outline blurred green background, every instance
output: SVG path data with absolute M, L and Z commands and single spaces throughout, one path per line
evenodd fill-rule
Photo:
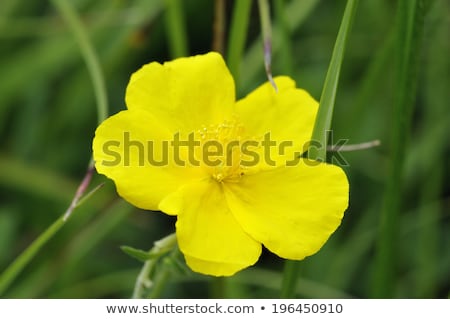
M 65 21 L 50 1 L 1 0 L 0 8 L 0 273 L 67 208 L 90 160 L 91 142 L 97 123 L 96 102 L 88 71 L 74 37 Z M 383 205 L 393 151 L 390 141 L 393 128 L 393 107 L 396 96 L 396 39 L 397 0 L 366 0 L 360 2 L 345 56 L 333 119 L 334 142 L 343 137 L 353 144 L 379 139 L 381 146 L 367 150 L 345 153 L 349 166 L 344 168 L 350 179 L 350 204 L 342 225 L 320 252 L 300 263 L 300 277 L 296 291 L 298 297 L 319 298 L 352 297 L 373 297 L 377 244 L 380 240 Z M 412 120 L 404 139 L 406 151 L 402 164 L 403 186 L 393 194 L 400 202 L 392 243 L 394 254 L 389 260 L 392 271 L 389 297 L 406 298 L 448 298 L 450 290 L 450 215 L 449 188 L 450 84 L 450 3 L 445 0 L 425 1 L 423 39 L 417 51 L 417 88 L 409 94 L 416 98 L 411 103 Z M 138 210 L 117 197 L 112 181 L 107 181 L 105 186 L 77 210 L 70 220 L 21 273 L 3 296 L 9 298 L 129 298 L 142 264 L 123 253 L 119 247 L 126 245 L 148 250 L 154 241 L 174 231 L 174 219 L 161 213 Z M 99 57 L 105 77 L 111 115 L 125 108 L 124 93 L 130 74 L 149 61 L 167 61 L 185 51 L 190 55 L 209 52 L 213 44 L 214 0 L 181 1 L 182 11 L 174 9 L 172 0 L 70 0 L 80 16 Z M 315 97 L 319 98 L 346 1 L 291 0 L 273 2 L 274 43 L 273 74 L 289 74 Z M 163 297 L 189 298 L 222 297 L 270 298 L 279 296 L 284 261 L 265 251 L 258 265 L 220 282 L 196 274 L 174 275 L 164 291 Z M 239 60 L 238 96 L 241 97 L 266 80 L 264 69 L 257 2 L 253 1 L 250 13 L 245 44 L 243 55 Z M 225 1 L 225 53 L 228 46 L 229 27 L 237 1 Z M 91 188 L 106 180 L 103 176 L 95 176 Z M 181 40 L 176 37 L 177 23 L 181 28 Z M 216 295 L 217 285 L 224 287 L 220 295 Z

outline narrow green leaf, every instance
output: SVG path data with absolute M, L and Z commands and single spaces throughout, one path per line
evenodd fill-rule
M 78 207 L 82 205 L 101 188 L 106 184 L 104 183 L 102 183 L 98 185 L 88 193 L 79 199 L 79 201 L 77 202 L 75 207 Z
M 104 122 L 108 115 L 108 103 L 105 80 L 100 64 L 99 59 L 89 39 L 88 33 L 82 23 L 80 18 L 75 10 L 67 0 L 52 0 L 53 4 L 59 11 L 68 24 L 78 44 L 88 69 L 93 85 L 97 103 L 98 123 Z
M 156 250 L 152 249 L 150 252 L 138 249 L 128 246 L 120 246 L 121 250 L 130 256 L 140 261 L 146 262 L 147 261 L 153 259 L 157 259 L 165 255 L 173 249 L 170 247 L 166 247 Z
M 227 64 L 234 79 L 237 87 L 239 87 L 240 78 L 240 74 L 239 70 L 247 37 L 247 33 L 252 1 L 250 0 L 241 0 L 235 2 L 233 12 L 231 23 L 230 32 L 228 40 L 227 60 Z
M 153 258 L 152 254 L 149 253 L 149 252 L 138 249 L 128 246 L 121 246 L 120 248 L 123 252 L 132 257 L 140 261 L 144 262 Z
M 312 136 L 312 141 L 314 141 L 308 152 L 308 157 L 314 160 L 325 161 L 326 157 L 327 133 L 330 129 L 337 90 L 341 66 L 344 58 L 345 49 L 350 32 L 352 23 L 354 18 L 358 2 L 358 0 L 348 0 L 336 41 L 325 81 L 320 100 L 319 108 Z
M 179 0 L 166 0 L 166 12 L 165 16 L 166 22 L 166 27 L 171 55 L 173 59 L 174 58 L 186 56 L 188 55 L 188 44 L 187 39 L 185 18 L 183 14 L 183 1 Z
M 132 298 L 141 298 L 148 296 L 147 293 L 149 287 L 149 283 L 153 283 L 150 292 L 150 297 L 154 297 L 160 294 L 164 286 L 164 282 L 168 280 L 168 276 L 169 272 L 168 267 L 163 266 L 158 268 L 158 272 L 155 268 L 158 261 L 154 256 L 161 255 L 172 251 L 172 255 L 177 248 L 177 245 L 176 233 L 173 233 L 155 242 L 153 248 L 148 252 L 152 257 L 150 259 L 146 260 L 136 280 L 135 287 L 133 293 Z
M 63 227 L 71 215 L 71 214 L 77 207 L 78 202 L 85 192 L 90 183 L 94 168 L 90 167 L 78 188 L 71 203 L 65 213 L 52 224 L 28 246 L 7 268 L 0 276 L 0 296 L 7 289 L 12 282 L 29 263 L 33 258 L 48 241 Z
M 167 257 L 166 258 L 167 261 L 173 268 L 178 273 L 185 276 L 186 276 L 193 273 L 192 272 L 188 267 L 184 261 L 184 259 L 180 251 L 179 250 L 175 250 L 172 254 Z
M 12 282 L 17 276 L 33 258 L 48 241 L 58 232 L 65 223 L 64 217 L 62 216 L 55 221 L 50 227 L 35 240 L 33 242 L 29 247 L 17 257 L 14 261 L 0 276 L 0 297 L 4 292 L 9 286 Z
M 222 55 L 224 55 L 226 24 L 226 0 L 215 0 L 214 9 L 213 35 L 212 50 L 218 52 Z
M 300 265 L 298 261 L 286 260 L 284 266 L 283 276 L 281 284 L 280 298 L 293 298 L 295 294 L 295 290 L 299 279 L 300 269 Z
M 336 41 L 324 86 L 321 99 L 318 113 L 315 124 L 312 140 L 320 142 L 314 146 L 320 145 L 320 147 L 311 147 L 308 152 L 309 159 L 325 161 L 326 155 L 326 146 L 327 144 L 326 133 L 330 128 L 332 115 L 342 61 L 343 61 L 345 48 L 355 14 L 358 0 L 348 0 L 347 4 Z M 299 265 L 297 261 L 288 261 L 286 262 L 282 284 L 281 295 L 284 298 L 290 298 L 294 297 L 299 272 L 298 267 Z

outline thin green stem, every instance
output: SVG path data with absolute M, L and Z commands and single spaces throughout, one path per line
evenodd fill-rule
M 29 247 L 18 256 L 0 276 L 0 295 L 2 295 L 12 282 L 40 250 L 62 227 L 67 221 L 73 212 L 78 206 L 78 204 L 90 183 L 94 170 L 90 165 L 86 174 L 76 192 L 71 203 L 63 215 L 59 218 L 50 226 L 36 239 L 32 243 Z
M 242 62 L 245 66 L 245 72 L 241 77 L 241 84 L 240 89 L 247 87 L 246 89 L 250 89 L 252 87 L 256 77 L 260 74 L 261 66 L 263 62 L 263 57 L 261 54 L 261 41 L 258 37 L 249 47 L 242 59 Z M 285 18 L 287 26 L 291 32 L 298 29 L 307 19 L 318 5 L 321 0 L 303 0 L 301 1 L 290 1 L 286 6 L 283 16 Z M 282 38 L 280 26 L 276 23 L 272 31 L 273 31 L 273 38 L 272 49 L 274 54 L 279 53 L 281 48 L 281 40 Z M 244 93 L 247 90 L 243 90 Z
M 308 157 L 313 160 L 325 161 L 326 157 L 327 133 L 330 129 L 340 73 L 341 66 L 343 61 L 346 46 L 355 14 L 358 2 L 358 0 L 348 0 L 347 3 L 344 14 L 333 51 L 322 93 L 318 112 L 313 131 L 311 147 L 309 148 Z
M 240 74 L 239 70 L 246 41 L 252 1 L 250 0 L 241 0 L 235 2 L 233 12 L 231 23 L 230 32 L 228 40 L 227 60 L 227 64 L 234 79 L 237 87 L 239 87 Z
M 268 0 L 258 0 L 261 25 L 263 39 L 264 55 L 264 63 L 265 67 L 266 75 L 269 81 L 272 85 L 277 92 L 278 90 L 276 85 L 273 80 L 271 68 L 272 54 L 272 26 L 270 16 L 270 8 Z
M 286 299 L 287 298 L 294 298 L 296 290 L 299 277 L 300 267 L 299 269 L 300 261 L 287 260 L 285 263 L 282 281 L 280 298 Z
M 375 140 L 371 141 L 362 143 L 345 145 L 331 145 L 327 146 L 327 151 L 332 152 L 347 152 L 364 150 L 372 148 L 380 145 L 382 143 L 378 140 Z
M 40 250 L 61 228 L 65 224 L 64 215 L 57 220 L 29 246 L 24 250 L 2 274 L 0 277 L 0 297 L 10 285 L 13 281 Z
M 226 0 L 215 0 L 215 4 L 213 30 L 213 37 L 212 50 L 218 52 L 223 55 L 224 53 L 225 40 L 224 38 L 225 34 L 226 20 L 225 16 L 226 14 Z
M 416 88 L 418 77 L 418 70 L 420 55 L 420 46 L 423 30 L 424 0 L 399 0 L 397 23 L 397 85 L 392 117 L 393 123 L 391 134 L 391 157 L 388 176 L 389 176 L 385 190 L 377 247 L 371 297 L 376 298 L 388 298 L 393 296 L 394 285 L 394 278 L 397 267 L 397 250 L 396 245 L 399 226 L 398 220 L 400 216 L 402 190 L 402 181 L 407 140 L 416 93 Z
M 72 32 L 78 44 L 88 69 L 92 82 L 95 93 L 98 117 L 98 122 L 99 124 L 107 118 L 108 114 L 108 103 L 105 80 L 100 64 L 99 59 L 88 37 L 88 33 L 75 10 L 67 0 L 51 0 L 54 5 L 66 21 Z
M 165 0 L 166 6 L 166 12 L 165 16 L 166 22 L 166 30 L 168 38 L 170 51 L 172 58 L 187 56 L 189 51 L 188 46 L 187 39 L 185 18 L 183 14 L 183 2 L 180 0 Z
M 211 298 L 216 299 L 222 299 L 226 298 L 227 282 L 227 278 L 225 277 L 214 277 L 211 279 L 210 288 L 210 294 Z
M 82 24 L 74 8 L 66 0 L 52 0 L 52 2 L 60 12 L 70 27 L 77 41 L 88 68 L 93 84 L 97 102 L 98 120 L 99 123 L 106 119 L 108 111 L 106 88 L 104 79 L 97 56 L 89 40 L 87 33 Z M 37 253 L 58 231 L 64 225 L 80 202 L 90 183 L 94 170 L 91 160 L 86 174 L 76 192 L 71 203 L 65 213 L 56 221 L 42 234 L 23 252 L 19 255 L 0 277 L 0 295 L 8 288 L 11 283 L 32 259 Z
M 74 208 L 76 208 L 82 205 L 92 196 L 100 189 L 106 184 L 104 183 L 102 183 L 98 185 L 82 197 L 80 197 L 80 198 L 77 203 L 76 203 Z
M 160 268 L 160 270 L 154 281 L 154 283 L 147 297 L 151 299 L 157 298 L 161 296 L 166 286 L 166 285 L 170 278 L 171 273 L 170 264 L 166 262 L 166 259 L 164 259 Z
M 155 262 L 154 260 L 150 260 L 146 262 L 145 261 L 144 265 L 139 273 L 138 277 L 137 277 L 132 296 L 133 299 L 138 299 L 143 297 L 145 289 L 150 287 L 151 283 L 148 278 L 151 271 L 153 270 Z
M 156 298 L 161 298 L 162 295 L 168 283 L 176 272 L 180 271 L 185 274 L 185 265 L 181 265 L 179 261 L 182 255 L 180 251 L 176 245 L 176 237 L 171 238 L 172 234 L 168 239 L 168 245 L 172 245 L 170 254 L 163 258 L 160 266 L 156 272 L 155 270 L 155 277 L 153 281 L 153 285 L 151 289 L 146 297 L 151 299 Z M 175 236 L 175 234 L 172 235 Z
M 155 267 L 158 262 L 158 258 L 154 258 L 145 262 L 143 267 L 140 272 L 137 278 L 132 296 L 133 299 L 140 298 L 144 298 L 146 295 L 146 291 L 150 290 L 149 296 L 153 296 L 160 292 L 161 287 L 160 286 L 162 281 L 165 283 L 168 278 L 164 274 L 167 269 L 167 265 L 163 265 L 160 269 L 160 274 L 158 274 L 158 278 L 154 280 L 151 279 L 152 274 L 155 272 Z M 176 234 L 171 234 L 156 242 L 155 241 L 154 247 L 150 250 L 149 254 L 156 254 L 162 251 L 175 248 L 177 243 Z M 154 292 L 155 289 L 158 292 Z

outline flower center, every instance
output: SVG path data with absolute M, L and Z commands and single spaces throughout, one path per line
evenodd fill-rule
M 245 167 L 241 166 L 242 154 L 241 150 L 244 128 L 242 124 L 235 118 L 231 120 L 227 120 L 218 125 L 203 126 L 198 132 L 201 145 L 202 155 L 202 162 L 213 178 L 219 182 L 228 181 L 233 182 L 237 182 L 244 173 Z

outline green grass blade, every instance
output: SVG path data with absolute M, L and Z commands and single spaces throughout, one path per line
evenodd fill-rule
M 151 259 L 152 257 L 151 253 L 138 249 L 128 246 L 122 245 L 124 246 L 120 246 L 120 249 L 125 253 L 131 257 L 139 261 L 144 262 Z
M 330 129 L 337 90 L 341 66 L 343 61 L 346 44 L 350 33 L 351 27 L 355 14 L 358 2 L 358 0 L 348 0 L 343 17 L 334 48 L 327 74 L 322 92 L 318 113 L 316 119 L 312 136 L 312 140 L 316 142 L 315 147 L 311 147 L 308 152 L 308 158 L 315 160 L 325 161 L 326 157 L 327 133 Z
M 282 280 L 281 285 L 281 289 L 280 298 L 284 299 L 287 298 L 293 298 L 295 295 L 295 290 L 299 280 L 300 268 L 300 262 L 291 260 L 286 260 L 284 267 Z
M 12 282 L 38 252 L 61 228 L 65 224 L 65 220 L 63 216 L 57 220 L 43 233 L 17 258 L 14 261 L 0 276 L 0 296 L 2 295 Z
M 52 2 L 59 11 L 70 27 L 77 42 L 86 64 L 93 84 L 97 105 L 98 119 L 98 123 L 104 122 L 108 115 L 108 102 L 105 81 L 98 57 L 89 39 L 88 34 L 75 10 L 67 0 L 52 0 Z
M 339 77 L 340 69 L 343 60 L 345 48 L 355 14 L 358 0 L 348 0 L 337 38 L 324 86 L 318 114 L 316 120 L 312 139 L 321 143 L 322 148 L 310 148 L 308 154 L 309 158 L 316 160 L 325 160 L 326 154 L 326 132 L 330 129 L 332 116 Z M 294 261 L 286 261 L 282 284 L 281 295 L 284 298 L 290 298 L 294 297 L 294 290 L 296 286 L 298 277 L 298 262 Z
M 225 39 L 226 17 L 226 4 L 225 0 L 215 0 L 214 9 L 213 35 L 212 50 L 218 52 L 223 56 L 224 54 Z
M 241 0 L 235 2 L 228 41 L 227 58 L 227 64 L 234 79 L 237 87 L 239 87 L 240 74 L 239 70 L 246 41 L 252 1 L 250 0 Z
M 167 275 L 167 267 L 164 266 L 159 269 L 162 274 L 161 278 L 150 278 L 153 274 L 157 261 L 156 259 L 151 259 L 145 262 L 136 280 L 135 286 L 132 297 L 133 299 L 138 298 L 143 298 L 146 294 L 146 288 L 149 282 L 152 282 L 152 279 L 159 282 L 154 284 L 151 288 L 151 292 L 150 293 L 152 297 L 156 297 L 156 295 L 160 293 L 163 288 L 164 284 L 168 278 Z M 177 244 L 176 234 L 173 233 L 155 242 L 153 247 L 149 253 L 156 254 L 162 251 L 170 250 L 175 248 Z
M 71 28 L 78 43 L 90 73 L 96 94 L 98 114 L 98 121 L 99 123 L 106 119 L 108 112 L 106 87 L 103 75 L 98 58 L 89 40 L 87 33 L 75 11 L 67 1 L 63 0 L 52 0 L 53 3 L 60 12 Z M 82 194 L 89 183 L 93 172 L 89 170 L 75 196 L 67 212 L 57 220 L 43 233 L 21 254 L 15 260 L 5 271 L 0 278 L 0 296 L 6 290 L 11 283 L 44 245 L 58 232 L 68 219 L 70 213 L 75 207 Z
M 400 0 L 398 5 L 397 28 L 397 76 L 396 81 L 397 85 L 392 117 L 393 123 L 391 134 L 391 156 L 387 183 L 384 198 L 377 244 L 377 251 L 375 261 L 375 267 L 372 280 L 371 297 L 376 298 L 388 298 L 393 296 L 394 286 L 394 278 L 396 271 L 397 250 L 395 245 L 399 227 L 398 220 L 400 216 L 402 190 L 402 185 L 407 139 L 409 132 L 413 106 L 415 101 L 418 72 L 420 47 L 423 30 L 424 0 Z
M 264 64 L 268 80 L 272 85 L 276 92 L 278 91 L 277 87 L 273 79 L 271 70 L 272 68 L 272 25 L 270 15 L 270 6 L 268 0 L 259 0 L 258 3 L 263 38 Z
M 183 2 L 180 0 L 165 0 L 166 6 L 166 27 L 169 43 L 170 50 L 172 58 L 187 56 L 189 51 L 187 39 L 185 18 L 183 14 Z
M 59 231 L 69 218 L 71 214 L 76 207 L 80 199 L 85 192 L 91 180 L 94 169 L 90 167 L 79 186 L 70 205 L 64 214 L 51 225 L 36 239 L 22 252 L 0 276 L 0 296 L 5 291 L 17 276 L 33 258 L 46 243 Z

